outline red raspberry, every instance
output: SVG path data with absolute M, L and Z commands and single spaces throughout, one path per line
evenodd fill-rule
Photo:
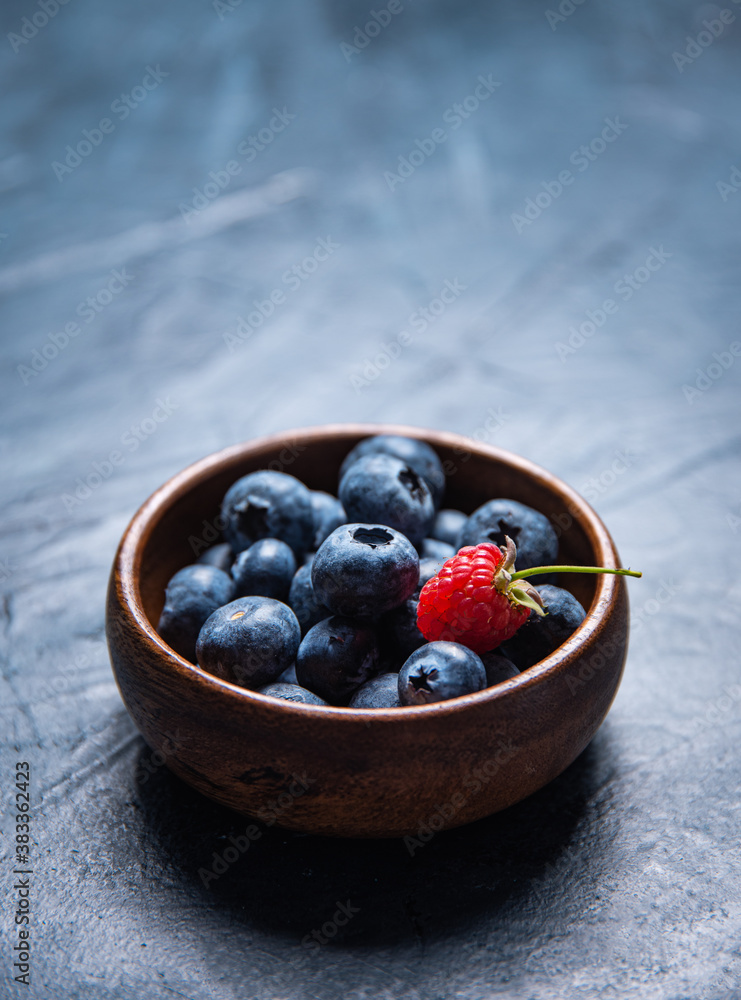
M 446 561 L 440 571 L 425 584 L 420 593 L 418 609 L 418 628 L 429 641 L 443 640 L 460 643 L 477 653 L 486 653 L 513 636 L 530 614 L 531 607 L 520 603 L 513 593 L 507 589 L 510 579 L 507 569 L 512 568 L 512 563 L 496 544 L 483 543 L 476 546 L 464 546 L 456 555 Z
M 545 615 L 542 599 L 536 588 L 524 577 L 551 572 L 606 574 L 640 577 L 640 572 L 622 568 L 586 567 L 567 565 L 534 567 L 515 572 L 516 549 L 512 540 L 505 535 L 506 545 L 504 551 L 492 543 L 462 547 L 456 555 L 445 562 L 440 571 L 425 584 L 420 593 L 417 616 L 418 628 L 428 641 L 445 640 L 459 643 L 480 654 L 490 651 L 513 636 L 533 611 L 539 615 Z

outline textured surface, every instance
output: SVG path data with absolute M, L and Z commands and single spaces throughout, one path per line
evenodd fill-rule
M 2 9 L 3 140 L 0 149 L 0 292 L 3 296 L 2 355 L 2 724 L 2 977 L 12 974 L 11 777 L 16 759 L 33 768 L 32 986 L 2 983 L 2 995 L 60 998 L 320 998 L 631 997 L 718 1000 L 741 996 L 741 874 L 738 856 L 741 689 L 738 674 L 740 472 L 738 319 L 741 123 L 738 113 L 741 8 L 709 46 L 691 48 L 720 7 L 681 0 L 590 0 L 549 24 L 546 2 L 408 3 L 362 51 L 342 50 L 369 16 L 366 3 L 174 2 L 72 0 L 25 42 L 8 39 L 41 8 L 27 0 Z M 138 503 L 175 471 L 216 448 L 283 427 L 352 419 L 389 420 L 450 429 L 508 447 L 551 469 L 590 498 L 612 532 L 625 563 L 645 571 L 631 586 L 633 632 L 626 676 L 607 721 L 584 755 L 554 784 L 503 815 L 433 839 L 411 857 L 402 843 L 346 843 L 291 836 L 266 825 L 241 859 L 206 887 L 198 875 L 245 825 L 189 791 L 155 762 L 121 706 L 102 639 L 104 593 L 115 544 Z M 69 172 L 52 166 L 107 116 L 112 127 Z M 322 947 L 301 946 L 348 901 L 359 911 Z M 483 100 L 464 122 L 453 109 L 478 87 Z M 212 171 L 226 187 L 216 198 L 201 195 Z M 608 128 L 613 141 L 577 152 Z M 559 195 L 556 179 L 566 169 L 574 178 Z M 65 346 L 65 324 L 80 327 Z

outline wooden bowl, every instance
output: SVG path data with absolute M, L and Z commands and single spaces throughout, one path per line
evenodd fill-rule
M 588 610 L 586 620 L 563 646 L 519 676 L 484 691 L 433 705 L 382 710 L 312 707 L 266 697 L 216 678 L 173 652 L 155 632 L 168 579 L 218 536 L 220 499 L 236 478 L 265 467 L 292 473 L 311 488 L 335 492 L 342 458 L 362 438 L 382 432 L 426 440 L 439 454 L 448 477 L 444 505 L 470 512 L 492 497 L 508 497 L 531 505 L 551 518 L 560 535 L 559 563 L 620 567 L 615 546 L 598 516 L 579 495 L 550 473 L 515 455 L 453 434 L 402 426 L 332 425 L 287 432 L 228 448 L 193 464 L 167 482 L 144 503 L 124 533 L 112 568 L 107 603 L 107 635 L 114 672 L 123 699 L 140 732 L 172 771 L 203 794 L 238 811 L 298 831 L 349 837 L 429 836 L 437 830 L 461 825 L 499 811 L 530 795 L 562 772 L 590 742 L 610 707 L 620 681 L 627 648 L 628 604 L 624 579 L 613 575 L 560 577 Z

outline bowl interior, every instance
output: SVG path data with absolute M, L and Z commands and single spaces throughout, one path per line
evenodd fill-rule
M 197 555 L 210 545 L 220 541 L 219 516 L 222 497 L 236 479 L 257 469 L 271 468 L 293 475 L 310 487 L 337 494 L 339 468 L 346 454 L 360 440 L 375 433 L 393 433 L 425 439 L 442 459 L 447 481 L 443 506 L 470 513 L 489 499 L 504 497 L 523 502 L 548 516 L 559 534 L 559 562 L 599 566 L 604 559 L 605 543 L 600 539 L 589 508 L 581 498 L 550 474 L 515 455 L 452 435 L 406 427 L 344 426 L 297 431 L 229 448 L 192 466 L 174 478 L 151 499 L 154 509 L 138 553 L 134 584 L 149 622 L 155 630 L 163 606 L 166 583 L 177 570 L 196 561 Z M 605 577 L 562 575 L 557 583 L 571 591 L 588 611 Z

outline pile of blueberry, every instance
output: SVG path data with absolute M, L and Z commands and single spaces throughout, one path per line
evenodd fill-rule
M 545 515 L 508 498 L 490 500 L 469 516 L 457 510 L 441 509 L 446 478 L 439 458 L 427 443 L 403 437 L 383 435 L 362 440 L 346 457 L 340 471 L 338 497 L 310 490 L 292 475 L 266 470 L 250 473 L 233 484 L 223 499 L 224 542 L 204 551 L 197 563 L 180 570 L 170 579 L 157 632 L 176 652 L 215 676 L 264 694 L 305 704 L 376 708 L 427 704 L 475 692 L 518 675 L 561 645 L 584 619 L 584 609 L 569 592 L 534 576 L 547 616 L 532 615 L 511 640 L 480 656 L 457 642 L 428 642 L 416 626 L 420 588 L 462 547 L 488 542 L 503 547 L 508 536 L 516 542 L 518 570 L 555 562 L 558 538 Z

